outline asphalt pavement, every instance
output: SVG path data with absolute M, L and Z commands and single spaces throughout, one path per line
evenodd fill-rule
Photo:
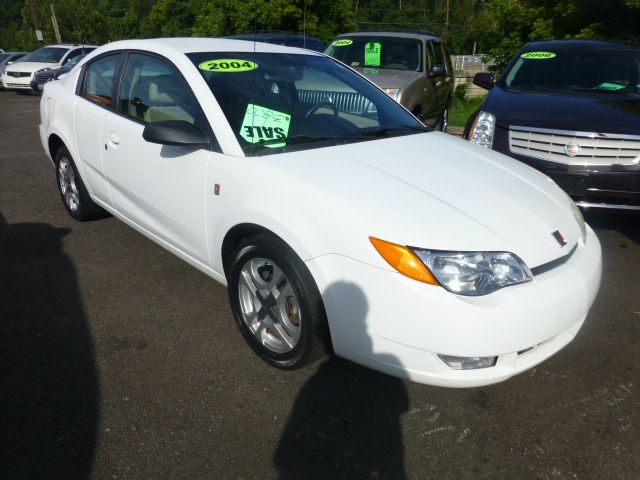
M 431 387 L 396 379 L 333 357 L 302 370 L 287 372 L 271 369 L 247 348 L 230 315 L 226 289 L 114 218 L 79 224 L 68 217 L 57 193 L 54 169 L 44 155 L 37 132 L 39 96 L 0 92 L 0 479 L 542 479 L 640 479 L 640 215 L 589 214 L 586 219 L 596 230 L 603 247 L 604 267 L 601 292 L 582 330 L 569 346 L 536 368 L 495 386 L 462 390 Z

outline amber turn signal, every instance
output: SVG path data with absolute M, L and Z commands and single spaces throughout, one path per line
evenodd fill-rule
M 440 285 L 429 270 L 410 248 L 373 237 L 369 237 L 370 241 L 378 252 L 385 260 L 391 266 L 400 273 L 410 278 L 423 282 L 435 285 Z

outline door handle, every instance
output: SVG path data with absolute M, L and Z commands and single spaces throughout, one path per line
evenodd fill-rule
M 112 132 L 113 133 L 109 133 L 108 138 L 109 143 L 113 146 L 117 147 L 119 144 L 119 138 L 116 134 Z

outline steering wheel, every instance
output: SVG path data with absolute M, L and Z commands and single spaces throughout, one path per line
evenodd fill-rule
M 336 117 L 338 116 L 338 110 L 334 103 L 330 101 L 326 100 L 318 103 L 312 106 L 305 114 L 305 118 L 308 118 L 316 113 L 320 109 L 324 107 L 329 108 L 333 111 L 333 116 Z

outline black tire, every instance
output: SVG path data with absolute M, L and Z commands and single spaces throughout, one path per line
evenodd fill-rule
M 66 147 L 60 147 L 57 151 L 54 160 L 58 190 L 63 203 L 67 211 L 71 217 L 78 221 L 87 221 L 104 217 L 106 213 L 103 209 L 93 202 L 79 174 L 76 166 L 69 152 Z
M 228 286 L 229 298 L 233 315 L 240 332 L 256 354 L 272 366 L 282 369 L 294 369 L 310 364 L 326 355 L 330 348 L 329 336 L 325 310 L 320 293 L 314 280 L 306 266 L 290 247 L 272 234 L 262 233 L 244 241 L 236 251 L 228 269 Z M 241 278 L 244 268 L 250 266 L 252 261 L 263 264 L 266 272 L 272 266 L 271 274 L 278 270 L 284 275 L 284 280 L 278 284 L 283 286 L 278 298 L 271 292 L 267 297 L 268 288 L 258 289 L 263 301 L 256 306 L 257 295 L 252 293 Z M 287 315 L 289 319 L 289 302 L 292 296 L 285 296 L 285 292 L 293 291 L 299 328 L 297 341 L 293 347 L 288 346 L 272 327 L 257 328 L 265 319 L 269 322 L 274 322 L 274 318 L 282 320 L 279 315 Z M 247 302 L 251 305 L 250 309 L 263 317 L 263 321 L 256 321 L 253 325 L 258 330 L 264 330 L 260 340 L 253 332 L 244 316 L 243 309 L 247 310 Z M 278 342 L 290 351 L 277 351 L 265 344 L 270 342 L 277 345 Z M 286 312 L 282 312 L 283 301 L 287 304 Z M 284 328 L 284 322 L 279 322 L 280 328 Z M 266 276 L 260 275 L 267 281 L 269 272 Z M 288 285 L 292 288 L 284 290 Z
M 440 118 L 436 127 L 439 131 L 446 133 L 448 128 L 448 116 L 449 108 L 447 107 Z

